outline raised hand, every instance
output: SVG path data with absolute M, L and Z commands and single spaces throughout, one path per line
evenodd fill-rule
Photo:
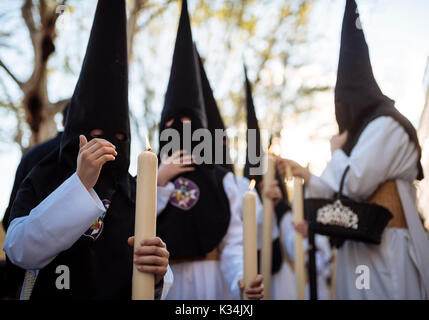
M 176 176 L 186 172 L 195 171 L 195 167 L 189 166 L 193 164 L 193 155 L 184 155 L 185 150 L 177 150 L 171 157 L 163 156 L 161 160 L 161 163 L 158 170 L 158 177 L 157 184 L 160 186 L 165 186 L 170 180 Z
M 287 159 L 283 159 L 279 158 L 277 161 L 277 165 L 278 169 L 281 173 L 285 174 L 287 166 L 289 166 L 291 170 L 292 175 L 294 176 L 303 178 L 305 183 L 308 184 L 310 180 L 311 176 L 311 174 L 308 168 L 303 167 L 295 161 Z
M 105 139 L 94 138 L 89 143 L 84 135 L 80 135 L 80 148 L 77 160 L 77 174 L 83 184 L 88 190 L 94 187 L 99 177 L 103 165 L 108 161 L 113 161 L 117 155 L 116 147 Z

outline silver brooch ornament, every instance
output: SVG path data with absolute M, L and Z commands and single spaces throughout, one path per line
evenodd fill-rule
M 344 206 L 340 200 L 336 200 L 333 204 L 329 204 L 324 206 L 317 211 L 317 216 L 316 221 L 322 224 L 327 225 L 334 225 L 354 229 L 358 229 L 358 224 L 359 220 L 357 214 L 352 211 L 349 207 Z

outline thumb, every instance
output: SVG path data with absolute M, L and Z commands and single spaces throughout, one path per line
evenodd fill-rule
M 244 281 L 245 280 L 241 279 L 238 281 L 239 288 L 242 290 L 244 289 Z
M 130 237 L 129 237 L 127 242 L 129 242 L 127 243 L 131 246 L 134 246 L 134 238 L 135 240 L 134 236 Z
M 79 147 L 81 148 L 86 145 L 87 141 L 86 137 L 84 135 L 80 135 L 79 137 L 80 141 Z

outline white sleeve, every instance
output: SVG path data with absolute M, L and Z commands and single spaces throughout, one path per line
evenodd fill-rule
M 316 233 L 315 238 L 315 244 L 317 249 L 316 254 L 316 260 L 317 270 L 318 274 L 322 275 L 326 277 L 330 274 L 330 269 L 331 267 L 330 262 L 332 254 L 331 253 L 331 248 L 329 240 L 329 238 L 325 236 Z
M 161 300 L 165 300 L 166 297 L 169 291 L 173 284 L 174 280 L 174 276 L 172 271 L 170 267 L 170 265 L 169 264 L 167 268 L 167 272 L 165 275 L 163 279 L 163 286 L 162 291 Z
M 305 186 L 305 198 L 331 198 L 336 190 L 334 190 L 319 177 L 312 174 L 308 185 Z
M 158 186 L 157 189 L 157 215 L 158 215 L 164 210 L 167 205 L 171 195 L 174 190 L 174 184 L 170 181 L 166 186 L 162 187 L 163 186 Z
M 241 198 L 233 175 L 230 171 L 224 178 L 223 182 L 223 186 L 229 200 L 231 216 L 230 219 L 230 223 L 226 234 L 220 243 L 219 248 L 221 255 L 220 259 L 221 269 L 226 281 L 230 285 L 230 289 L 233 299 L 240 299 L 240 290 L 237 282 L 243 277 L 243 242 L 242 244 L 243 234 L 241 217 Z
M 332 158 L 321 177 L 324 182 L 329 185 L 331 189 L 338 190 L 340 181 L 343 173 L 347 166 L 351 166 L 346 178 L 344 188 L 344 193 L 357 200 L 366 200 L 376 189 L 380 183 L 390 179 L 401 179 L 410 175 L 410 170 L 417 173 L 416 165 L 418 157 L 416 147 L 410 140 L 408 135 L 400 124 L 391 117 L 384 116 L 376 119 L 369 123 L 363 131 L 349 157 L 341 150 L 337 150 L 333 153 Z
M 281 226 L 280 224 L 282 235 L 283 245 L 289 258 L 292 260 L 294 259 L 294 247 L 295 231 L 292 225 L 292 214 L 290 213 L 286 213 L 281 220 Z
M 29 215 L 13 219 L 8 229 L 4 246 L 4 250 L 11 261 L 18 266 L 24 269 L 33 270 L 41 269 L 51 262 L 59 253 L 71 247 L 99 216 L 105 209 L 102 203 L 93 189 L 88 191 L 75 173 L 63 183 L 37 206 L 30 211 Z

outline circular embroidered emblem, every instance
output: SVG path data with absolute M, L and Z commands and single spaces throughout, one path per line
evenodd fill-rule
M 183 210 L 189 210 L 198 202 L 200 191 L 197 185 L 192 181 L 182 177 L 178 177 L 174 182 L 175 189 L 172 194 L 170 198 L 170 204 Z
M 106 213 L 106 212 L 109 208 L 111 202 L 107 199 L 103 199 L 102 202 L 106 210 L 105 212 L 101 213 L 101 214 L 93 223 L 90 227 L 83 235 L 87 237 L 91 238 L 96 241 L 101 234 L 103 230 L 104 226 L 104 220 Z

